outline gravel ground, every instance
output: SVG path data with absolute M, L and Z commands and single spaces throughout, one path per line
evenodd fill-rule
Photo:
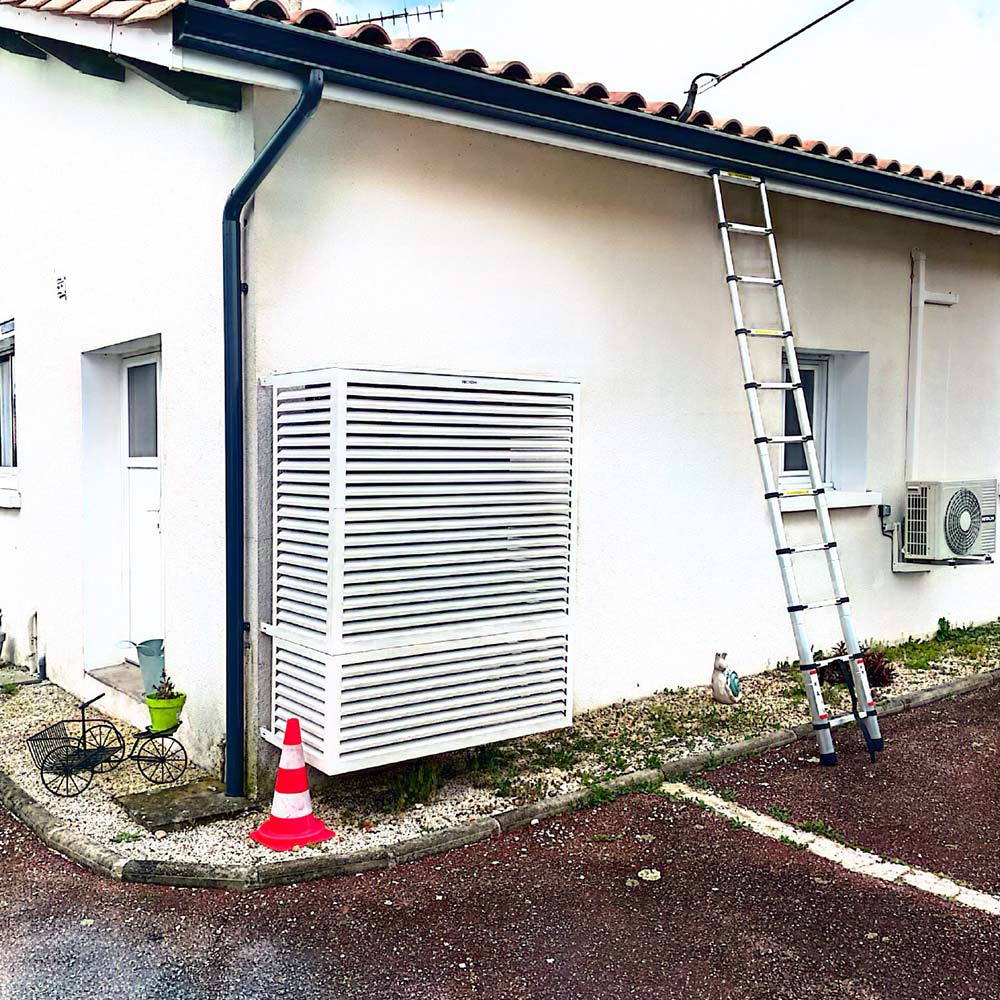
M 27 831 L 0 812 L 0 996 L 5 1000 L 127 1000 L 297 1000 L 301 998 L 423 1000 L 777 1000 L 998 1000 L 1000 996 L 1000 921 L 907 887 L 881 885 L 811 854 L 732 826 L 706 811 L 645 793 L 548 821 L 405 867 L 247 894 L 131 885 L 105 880 L 47 851 Z
M 313 789 L 316 814 L 339 833 L 335 840 L 299 850 L 300 856 L 315 853 L 349 854 L 395 843 L 506 810 L 518 804 L 579 789 L 592 782 L 806 721 L 809 714 L 794 672 L 786 668 L 744 678 L 744 698 L 738 706 L 715 705 L 708 687 L 676 690 L 582 714 L 569 729 L 371 773 L 328 781 Z M 126 857 L 141 860 L 211 861 L 226 864 L 258 864 L 286 859 L 249 840 L 247 833 L 261 822 L 263 813 L 250 814 L 156 837 L 132 822 L 111 796 L 149 788 L 132 763 L 97 777 L 80 797 L 69 799 L 52 796 L 42 785 L 23 741 L 51 721 L 75 715 L 75 699 L 52 683 L 23 687 L 12 695 L 0 695 L 0 767 L 54 813 Z M 893 684 L 876 693 L 882 699 L 996 666 L 997 657 L 980 655 L 976 658 L 946 660 L 929 669 L 898 668 Z M 835 688 L 829 696 L 832 707 L 845 706 L 844 690 Z M 183 781 L 211 777 L 192 766 Z M 130 746 L 131 727 L 119 724 Z

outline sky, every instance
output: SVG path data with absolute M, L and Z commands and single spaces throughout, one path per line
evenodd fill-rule
M 867 152 L 1000 184 L 1000 147 L 994 117 L 1000 85 L 1000 0 L 856 0 L 853 4 L 702 96 L 697 103 L 718 118 L 737 117 L 745 124 L 759 124 Z M 681 102 L 694 74 L 729 70 L 836 5 L 838 0 L 545 0 L 437 0 L 445 15 L 411 24 L 410 34 L 426 34 L 445 48 L 474 47 L 489 59 L 518 58 L 534 71 L 561 69 L 577 81 L 600 80 L 612 90 L 637 90 L 649 99 Z M 404 3 L 331 0 L 324 8 L 343 15 L 362 16 L 371 10 L 400 10 Z M 396 37 L 408 33 L 398 22 L 388 32 Z

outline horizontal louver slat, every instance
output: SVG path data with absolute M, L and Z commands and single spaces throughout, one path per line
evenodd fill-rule
M 304 386 L 279 387 L 276 391 L 274 425 L 275 456 L 274 517 L 275 560 L 274 587 L 274 622 L 320 640 L 329 635 L 329 553 L 331 508 L 330 451 L 334 428 L 331 414 L 332 386 L 328 381 Z

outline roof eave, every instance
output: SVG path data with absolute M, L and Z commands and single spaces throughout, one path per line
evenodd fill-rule
M 779 146 L 608 105 L 431 60 L 348 41 L 334 35 L 312 32 L 195 0 L 189 0 L 174 12 L 173 30 L 175 46 L 258 66 L 300 74 L 315 66 L 323 71 L 327 82 L 651 154 L 734 170 L 901 209 L 991 228 L 1000 227 L 1000 199 Z

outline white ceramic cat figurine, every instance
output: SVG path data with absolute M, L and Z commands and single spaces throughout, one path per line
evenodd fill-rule
M 726 660 L 727 652 L 720 653 L 716 652 L 712 678 L 712 690 L 715 700 L 723 704 L 732 705 L 738 703 L 742 696 L 740 679 L 736 671 L 727 667 Z

